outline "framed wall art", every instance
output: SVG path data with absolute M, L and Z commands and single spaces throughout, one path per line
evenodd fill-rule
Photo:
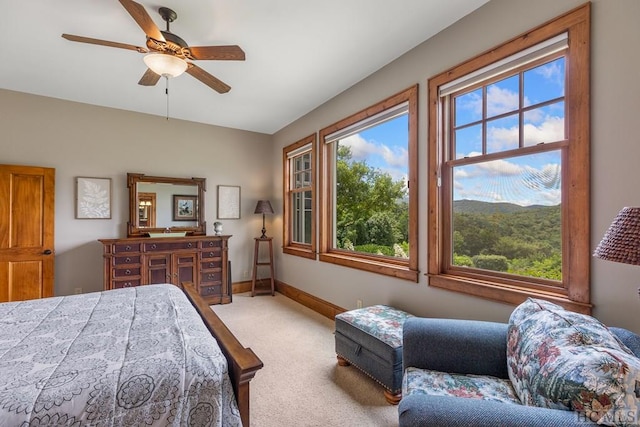
M 240 186 L 217 185 L 217 219 L 240 219 L 240 196 L 241 190 Z
M 193 221 L 197 220 L 197 196 L 193 195 L 173 195 L 173 221 Z
M 76 200 L 75 219 L 111 219 L 111 178 L 81 177 L 76 177 Z

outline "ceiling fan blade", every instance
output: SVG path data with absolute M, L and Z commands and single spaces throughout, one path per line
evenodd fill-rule
M 164 37 L 157 26 L 142 5 L 132 0 L 119 0 L 123 6 L 136 22 L 143 30 L 148 37 L 161 41 L 165 41 Z
M 157 74 L 153 71 L 151 69 L 147 69 L 146 71 L 138 83 L 139 85 L 148 86 L 155 86 L 159 80 L 161 76 Z
M 245 53 L 238 45 L 230 45 L 228 46 L 198 46 L 189 48 L 194 59 L 201 60 L 238 60 L 242 61 L 245 60 Z
M 137 51 L 141 53 L 148 53 L 149 51 L 145 48 L 128 44 L 121 43 L 86 37 L 67 34 L 62 34 L 62 37 L 70 41 L 86 43 L 105 46 L 125 49 Z
M 196 65 L 188 62 L 188 67 L 186 71 L 189 74 L 211 88 L 220 93 L 226 93 L 232 88 L 223 82 Z

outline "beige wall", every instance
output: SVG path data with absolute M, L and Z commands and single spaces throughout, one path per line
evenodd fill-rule
M 185 177 L 207 177 L 206 212 L 209 233 L 216 216 L 216 184 L 242 185 L 242 220 L 223 220 L 225 233 L 233 234 L 230 245 L 234 281 L 244 280 L 243 272 L 250 270 L 253 240 L 261 227 L 260 217 L 252 213 L 257 199 L 270 196 L 277 213 L 268 223 L 269 234 L 275 236 L 276 274 L 280 280 L 345 308 L 354 308 L 358 298 L 368 305 L 380 303 L 391 304 L 419 315 L 506 321 L 513 307 L 428 287 L 426 276 L 414 283 L 283 254 L 280 249 L 282 232 L 282 147 L 412 85 L 420 84 L 420 217 L 426 219 L 426 98 L 426 79 L 583 3 L 579 0 L 493 0 L 480 9 L 272 136 L 98 107 L 0 90 L 0 163 L 56 167 L 56 294 L 67 294 L 82 286 L 85 292 L 102 289 L 101 248 L 96 239 L 126 236 L 127 206 L 126 172 Z M 640 204 L 640 191 L 635 174 L 640 153 L 640 139 L 634 129 L 640 105 L 638 74 L 640 56 L 636 54 L 640 31 L 636 21 L 640 13 L 640 0 L 596 0 L 592 2 L 592 243 L 593 249 L 621 206 Z M 640 333 L 639 267 L 592 260 L 592 300 L 595 305 L 594 314 L 608 324 L 624 326 Z M 77 175 L 113 178 L 113 218 L 109 220 L 74 220 L 74 179 Z M 420 270 L 426 270 L 426 228 L 420 227 Z M 270 156 L 272 164 L 263 161 Z
M 267 135 L 141 114 L 7 91 L 0 91 L 0 163 L 52 167 L 56 169 L 55 234 L 55 295 L 73 294 L 75 288 L 80 287 L 86 292 L 102 290 L 102 246 L 96 239 L 125 237 L 128 218 L 128 190 L 126 184 L 127 171 L 157 176 L 202 177 L 207 178 L 207 190 L 205 194 L 205 215 L 208 233 L 213 234 L 213 223 L 216 219 L 217 185 L 241 185 L 241 220 L 222 220 L 224 233 L 233 235 L 229 242 L 229 257 L 232 262 L 233 281 L 249 279 L 243 273 L 250 271 L 253 243 L 252 237 L 259 236 L 262 218 L 253 214 L 256 201 L 271 194 L 271 166 L 264 167 L 264 161 L 271 153 L 271 137 Z M 77 176 L 112 178 L 112 220 L 79 220 L 74 218 L 75 180 Z
M 275 206 L 281 212 L 282 204 L 282 148 L 295 141 L 416 83 L 420 84 L 419 96 L 420 216 L 423 225 L 426 214 L 427 79 L 438 73 L 582 4 L 582 0 L 493 0 L 439 34 L 274 135 L 273 161 L 276 166 L 273 173 Z M 640 13 L 640 2 L 636 0 L 594 0 L 592 4 L 592 230 L 591 240 L 593 249 L 621 206 L 640 205 L 640 189 L 637 183 L 637 164 L 640 157 L 640 138 L 635 130 L 640 105 L 640 86 L 639 82 L 640 56 L 636 54 L 640 31 L 636 21 Z M 509 305 L 491 302 L 429 287 L 427 278 L 422 275 L 418 284 L 283 254 L 278 250 L 277 263 L 278 279 L 345 308 L 355 308 L 356 299 L 362 299 L 366 305 L 382 303 L 394 305 L 419 315 L 506 321 L 513 307 Z M 637 292 L 640 281 L 640 267 L 593 259 L 592 264 L 592 300 L 595 306 L 594 314 L 607 324 L 627 327 L 640 333 L 640 302 Z M 426 271 L 426 227 L 421 226 L 419 244 L 420 271 Z M 281 217 L 276 223 L 282 229 Z

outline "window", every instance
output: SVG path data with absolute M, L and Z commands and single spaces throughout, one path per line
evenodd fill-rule
M 417 163 L 417 85 L 320 131 L 321 178 L 320 223 L 320 260 L 346 266 L 414 281 L 418 281 L 417 254 Z
M 589 8 L 588 4 L 429 80 L 429 223 L 428 267 L 430 285 L 517 305 L 529 296 L 551 299 L 573 310 L 589 313 L 589 280 L 590 246 L 589 233 Z
M 316 135 L 314 134 L 288 146 L 283 149 L 284 191 L 284 253 L 316 259 L 314 186 L 315 178 L 315 155 Z

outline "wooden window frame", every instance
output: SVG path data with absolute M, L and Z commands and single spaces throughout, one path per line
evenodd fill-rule
M 320 130 L 318 140 L 320 155 L 320 190 L 319 205 L 320 239 L 319 257 L 320 261 L 418 282 L 419 278 L 418 261 L 418 165 L 418 84 L 407 89 L 325 128 Z M 335 170 L 334 159 L 331 152 L 333 145 L 325 143 L 327 136 L 346 128 L 400 104 L 408 102 L 408 113 L 409 133 L 408 137 L 409 169 L 408 185 L 409 199 L 409 260 L 348 251 L 333 248 L 333 182 L 332 178 Z
M 283 238 L 283 253 L 302 257 L 315 260 L 317 252 L 316 245 L 316 197 L 315 193 L 316 183 L 316 164 L 317 160 L 316 153 L 317 140 L 315 133 L 283 148 L 283 187 L 284 191 L 283 200 L 284 209 Z M 310 147 L 311 156 L 311 202 L 312 206 L 311 225 L 311 244 L 305 244 L 292 241 L 293 232 L 292 230 L 293 222 L 293 218 L 291 198 L 292 191 L 291 184 L 291 177 L 292 163 L 289 154 L 308 145 L 312 146 Z
M 428 274 L 430 286 L 468 294 L 487 299 L 516 305 L 531 297 L 548 299 L 574 311 L 590 314 L 590 200 L 589 195 L 590 91 L 590 4 L 587 3 L 484 53 L 429 79 L 429 120 L 428 141 L 429 161 L 428 184 Z M 441 176 L 441 167 L 447 159 L 442 148 L 444 123 L 441 121 L 439 87 L 564 32 L 568 32 L 568 45 L 566 65 L 567 76 L 565 90 L 566 115 L 565 120 L 567 142 L 563 143 L 562 182 L 562 224 L 563 276 L 561 286 L 546 286 L 538 281 L 523 277 L 482 274 L 480 270 L 473 270 L 473 274 L 460 273 L 459 269 L 449 268 L 446 249 L 451 247 L 446 235 L 450 230 L 448 218 L 451 209 L 446 188 L 449 184 L 446 176 Z

